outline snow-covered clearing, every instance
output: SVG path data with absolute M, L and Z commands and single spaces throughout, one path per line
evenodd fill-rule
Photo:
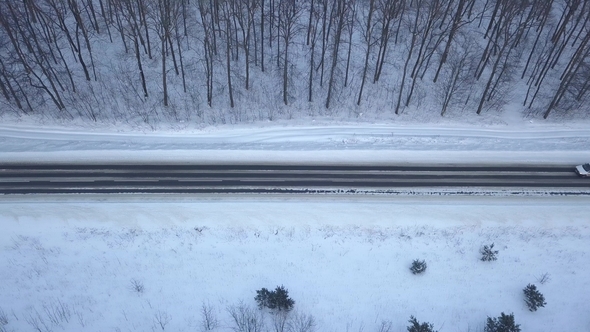
M 38 196 L 0 196 L 0 331 L 201 331 L 201 305 L 210 306 L 220 322 L 217 331 L 230 331 L 234 326 L 226 309 L 240 304 L 255 307 L 256 290 L 284 285 L 295 302 L 296 313 L 314 315 L 318 331 L 377 332 L 382 321 L 392 321 L 392 332 L 406 331 L 410 315 L 433 324 L 440 332 L 482 331 L 486 318 L 512 312 L 523 331 L 590 331 L 590 279 L 587 266 L 590 261 L 590 207 L 587 197 L 488 197 L 462 196 L 442 197 L 287 195 L 236 196 L 42 195 Z M 178 133 L 117 133 L 10 127 L 0 128 L 0 159 L 4 162 L 35 161 L 70 162 L 179 162 L 184 163 L 243 162 L 416 163 L 512 163 L 573 164 L 590 161 L 590 131 L 585 127 L 549 126 L 513 128 L 378 126 L 255 127 L 251 126 Z M 547 300 L 546 307 L 529 313 L 521 291 L 528 283 L 536 284 Z M 497 262 L 480 262 L 480 246 L 493 243 L 499 251 Z M 414 275 L 408 270 L 413 259 L 425 259 L 429 267 L 423 275 Z M 140 293 L 133 286 L 144 285 Z

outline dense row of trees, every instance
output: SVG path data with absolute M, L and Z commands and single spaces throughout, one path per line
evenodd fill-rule
M 118 120 L 139 117 L 145 121 L 161 116 L 205 118 L 220 111 L 232 121 L 254 116 L 252 109 L 267 110 L 260 118 L 273 118 L 277 112 L 295 113 L 312 107 L 330 115 L 332 109 L 347 109 L 359 113 L 377 106 L 389 105 L 378 111 L 398 114 L 409 107 L 427 106 L 443 116 L 449 109 L 465 108 L 477 113 L 503 106 L 509 96 L 521 102 L 523 110 L 530 109 L 547 117 L 553 112 L 565 113 L 580 110 L 589 99 L 590 75 L 590 1 L 577 0 L 20 0 L 0 1 L 0 107 L 21 114 L 40 114 L 51 117 Z

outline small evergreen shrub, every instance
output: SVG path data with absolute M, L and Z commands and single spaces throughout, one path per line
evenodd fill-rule
M 423 322 L 421 325 L 414 316 L 411 316 L 409 321 L 410 325 L 410 326 L 407 327 L 408 332 L 438 332 L 433 329 L 433 325 L 429 323 Z
M 420 274 L 424 272 L 426 270 L 427 266 L 426 262 L 423 260 L 421 261 L 417 259 L 412 262 L 412 267 L 411 265 L 410 269 L 413 274 Z
M 530 311 L 536 311 L 540 307 L 544 307 L 546 303 L 543 295 L 537 290 L 536 286 L 532 284 L 528 284 L 523 290 L 525 297 L 525 301 Z
M 481 261 L 496 261 L 497 257 L 495 256 L 500 252 L 497 250 L 493 250 L 494 246 L 493 242 L 490 246 L 486 245 L 482 246 L 484 247 L 480 249 L 481 256 L 482 254 Z
M 254 298 L 258 304 L 259 310 L 265 307 L 272 310 L 283 311 L 289 311 L 293 308 L 295 301 L 288 297 L 288 290 L 281 285 L 276 287 L 274 291 L 269 291 L 268 289 L 264 288 L 256 291 L 258 295 Z
M 501 316 L 496 318 L 492 318 L 488 317 L 487 319 L 487 323 L 484 329 L 484 332 L 520 332 L 521 330 L 519 324 L 515 324 L 514 316 L 512 313 L 509 315 L 505 315 L 502 311 Z

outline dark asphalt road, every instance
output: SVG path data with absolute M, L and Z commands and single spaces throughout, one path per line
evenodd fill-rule
M 306 192 L 338 190 L 381 190 L 407 188 L 507 188 L 511 189 L 542 188 L 569 188 L 580 191 L 590 191 L 590 179 L 579 178 L 573 171 L 573 166 L 499 166 L 447 165 L 363 166 L 241 165 L 60 165 L 54 164 L 0 165 L 0 194 L 71 193 L 241 193 Z

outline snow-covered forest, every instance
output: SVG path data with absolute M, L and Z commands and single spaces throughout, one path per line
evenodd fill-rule
M 27 0 L 0 2 L 0 116 L 30 116 L 61 121 L 77 120 L 107 123 L 234 123 L 314 116 L 348 118 L 366 117 L 390 119 L 402 114 L 416 114 L 421 117 L 460 117 L 466 114 L 485 114 L 511 107 L 524 116 L 539 117 L 582 116 L 588 112 L 590 81 L 590 1 L 577 0 L 194 0 Z

